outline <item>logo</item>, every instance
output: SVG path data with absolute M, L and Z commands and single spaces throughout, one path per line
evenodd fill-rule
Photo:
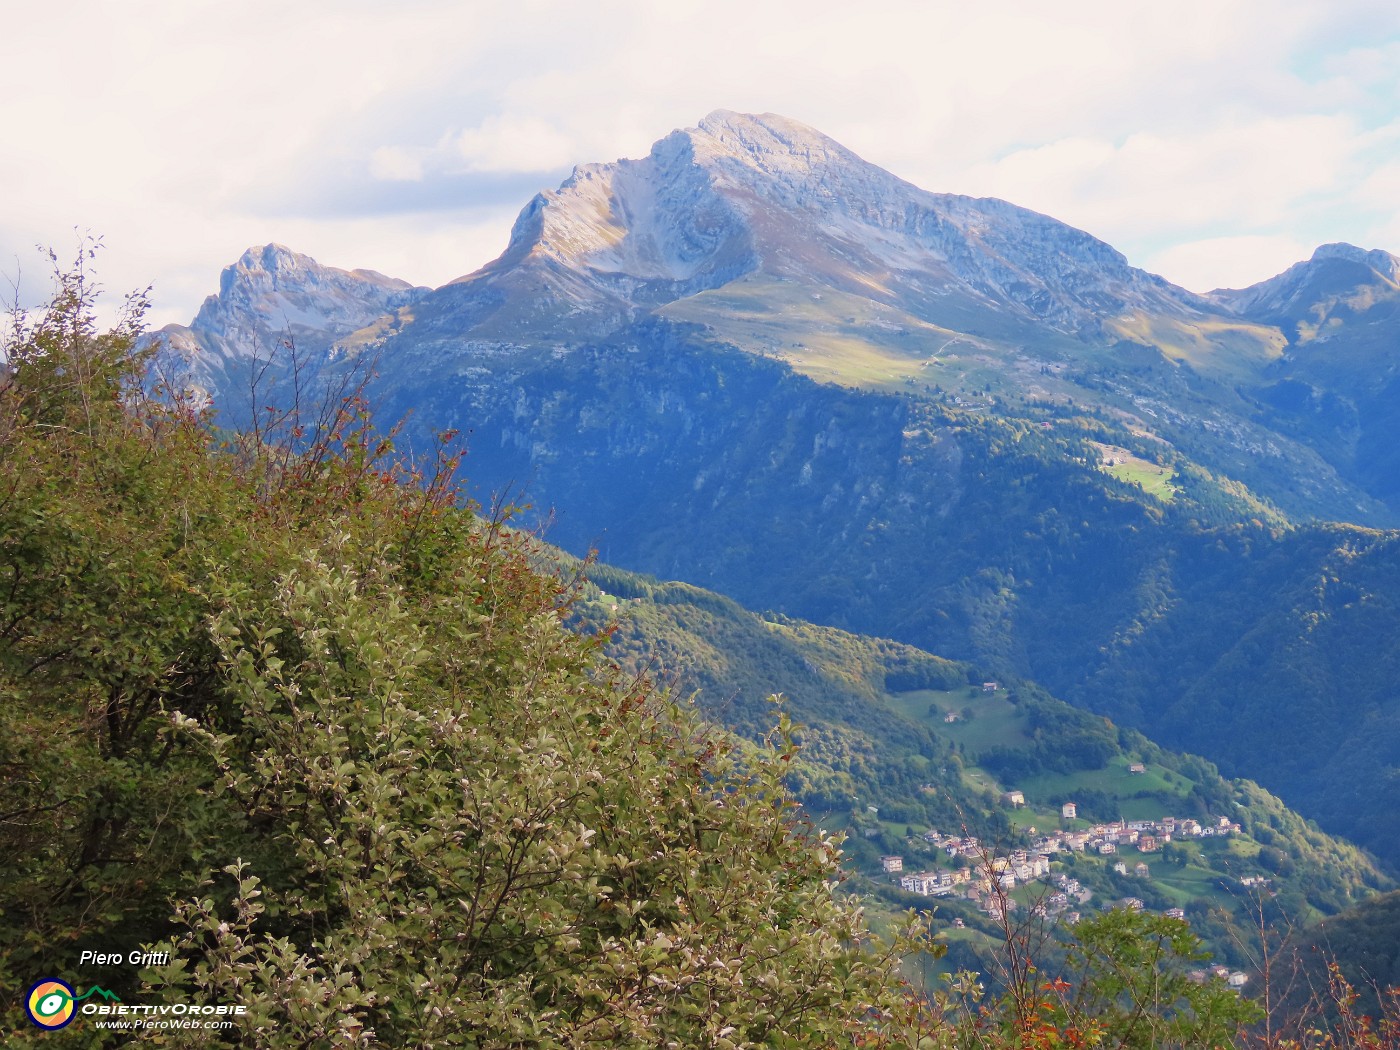
M 34 984 L 29 991 L 25 1005 L 27 1014 L 34 1025 L 45 1030 L 56 1030 L 66 1026 L 74 1019 L 76 1004 L 94 995 L 98 995 L 109 1001 L 120 1001 L 114 993 L 95 986 L 91 988 L 81 996 L 77 996 L 72 986 L 58 979 L 46 978 Z
M 65 982 L 54 979 L 42 979 L 30 988 L 26 1003 L 26 1009 L 31 1021 L 42 1029 L 60 1029 L 71 1022 L 75 1013 L 75 994 L 73 988 Z

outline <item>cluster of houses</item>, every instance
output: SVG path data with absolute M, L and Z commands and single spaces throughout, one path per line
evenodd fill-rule
M 1105 855 L 1116 853 L 1120 848 L 1131 847 L 1142 853 L 1151 853 L 1177 838 L 1205 838 L 1241 834 L 1241 825 L 1223 816 L 1203 823 L 1192 818 L 1178 819 L 1170 815 L 1152 820 L 1119 821 L 1114 823 L 1097 824 L 1083 830 L 1062 830 L 1042 836 L 1035 841 L 1035 849 L 1046 854 L 1063 851 L 1090 851 Z M 1076 803 L 1068 802 L 1061 807 L 1062 820 L 1074 821 L 1077 816 Z M 1010 792 L 1004 798 L 1008 800 L 1020 792 Z
M 1061 852 L 1094 852 L 1106 856 L 1128 846 L 1142 853 L 1152 853 L 1175 838 L 1198 838 L 1238 834 L 1242 828 L 1225 817 L 1203 823 L 1192 818 L 1179 819 L 1168 816 L 1153 820 L 1123 821 L 1076 830 L 1063 829 L 1034 838 L 1031 849 L 1017 849 L 1002 857 L 981 844 L 976 837 L 944 835 L 933 829 L 922 836 L 930 845 L 946 853 L 950 861 L 961 857 L 974 862 L 966 867 L 905 873 L 903 856 L 891 855 L 880 858 L 884 873 L 897 877 L 900 889 L 925 896 L 965 898 L 996 920 L 1003 917 L 1003 908 L 1016 909 L 1007 891 L 1032 881 L 1049 882 L 1054 889 L 1039 899 L 1033 907 L 1038 914 L 1061 916 L 1074 923 L 1080 916 L 1069 909 L 1092 898 L 1092 891 L 1064 873 L 1051 873 L 1051 856 Z M 1113 867 L 1120 874 L 1150 879 L 1150 869 L 1145 861 L 1131 865 L 1119 860 Z M 1141 910 L 1144 902 L 1130 896 L 1117 903 L 1121 906 Z M 1075 820 L 1075 803 L 1066 803 L 1061 812 L 1065 820 Z M 1169 917 L 1184 918 L 1184 911 L 1174 908 L 1165 912 Z M 1020 796 L 1021 792 L 1008 792 L 1006 800 Z
M 1084 903 L 1092 897 L 1092 891 L 1082 887 L 1078 881 L 1061 874 L 1051 874 L 1049 858 L 1018 849 L 1007 856 L 983 857 L 975 867 L 902 874 L 903 858 L 898 856 L 882 857 L 882 867 L 887 873 L 899 875 L 900 889 L 925 896 L 965 898 L 994 919 L 1003 918 L 1005 909 L 1016 910 L 1017 904 L 1007 893 L 1015 887 L 1034 881 L 1051 881 L 1057 888 L 1034 904 L 1035 914 L 1060 915 L 1068 911 L 1072 902 Z M 1077 921 L 1079 913 L 1069 913 L 1068 921 Z
M 1077 804 L 1066 801 L 1059 811 L 1064 827 L 1042 834 L 1030 827 L 1031 846 L 1002 855 L 970 836 L 945 835 L 936 830 L 926 831 L 922 838 L 953 861 L 966 860 L 964 866 L 905 873 L 903 856 L 881 856 L 882 871 L 896 879 L 901 890 L 929 897 L 966 899 L 995 921 L 1019 907 L 1008 891 L 1035 880 L 1047 884 L 1045 892 L 1032 895 L 1031 913 L 1075 923 L 1082 917 L 1076 908 L 1091 900 L 1094 892 L 1064 872 L 1051 872 L 1052 857 L 1058 853 L 1089 852 L 1107 856 L 1128 848 L 1149 855 L 1174 840 L 1215 838 L 1242 834 L 1241 825 L 1224 816 L 1201 820 L 1168 816 L 1143 820 L 1123 820 L 1077 828 L 1069 826 L 1078 821 Z M 1249 979 L 1245 973 L 1217 965 L 1209 970 L 1193 971 L 1190 979 L 1202 982 L 1215 978 L 1240 991 Z M 1132 863 L 1125 859 L 1113 862 L 1114 872 L 1148 880 L 1152 875 L 1147 861 Z M 1112 906 L 1141 911 L 1146 906 L 1140 898 L 1129 896 L 1112 902 Z M 1024 793 L 1014 790 L 1003 793 L 1002 802 L 1013 807 L 1025 806 Z M 1240 880 L 1244 886 L 1268 886 L 1267 878 L 1255 875 Z M 1184 909 L 1173 907 L 1165 911 L 1164 916 L 1185 921 Z M 1145 767 L 1135 763 L 1129 773 L 1142 774 Z M 997 691 L 998 683 L 984 683 L 984 691 Z M 955 927 L 963 927 L 962 919 L 953 919 Z
M 925 896 L 966 898 L 995 919 L 1003 917 L 1003 906 L 1014 909 L 1016 905 L 1007 895 L 1008 891 L 1021 884 L 1050 877 L 1050 859 L 1046 854 L 1017 849 L 1006 856 L 991 855 L 974 837 L 943 836 L 936 831 L 928 831 L 923 837 L 933 845 L 945 851 L 950 858 L 965 857 L 976 861 L 971 867 L 903 874 L 903 857 L 887 856 L 881 858 L 882 871 L 898 876 L 901 889 Z

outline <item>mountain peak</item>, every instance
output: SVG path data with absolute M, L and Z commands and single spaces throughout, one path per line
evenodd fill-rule
M 748 114 L 725 110 L 716 110 L 701 120 L 695 129 L 688 132 L 693 138 L 703 136 L 726 147 L 730 152 L 760 156 L 788 155 L 807 158 L 835 155 L 854 158 L 850 152 L 834 140 L 806 124 L 774 113 Z
M 386 290 L 401 291 L 411 289 L 411 283 L 367 269 L 344 270 L 322 264 L 310 256 L 304 255 L 276 242 L 270 242 L 264 245 L 249 247 L 233 265 L 225 268 L 221 281 L 221 294 L 225 294 L 239 281 L 272 279 L 274 286 L 284 282 L 298 282 L 321 283 L 329 279 L 332 283 L 363 282 Z
M 639 315 L 742 279 L 806 287 L 805 303 L 825 302 L 833 293 L 908 314 L 905 323 L 956 326 L 987 310 L 1007 316 L 1025 339 L 1041 326 L 1097 337 L 1105 310 L 1116 316 L 1146 309 L 1193 313 L 1202 305 L 1196 297 L 1129 266 L 1121 254 L 1089 234 L 1004 201 L 928 192 L 876 166 L 805 123 L 773 113 L 751 114 L 719 109 L 657 141 L 645 158 L 579 165 L 558 189 L 539 194 L 519 215 L 504 255 L 454 284 L 449 312 L 470 328 L 502 338 L 526 330 L 550 331 L 564 318 L 574 331 L 606 332 Z M 526 306 L 502 310 L 507 301 Z
M 886 171 L 866 161 L 835 140 L 804 123 L 775 113 L 751 114 L 718 109 L 701 120 L 696 127 L 677 131 L 656 145 L 662 152 L 675 141 L 692 151 L 693 161 L 724 177 L 745 181 L 747 172 L 755 172 L 771 180 L 792 185 L 806 182 L 835 180 L 840 187 L 864 197 L 874 185 L 888 193 L 896 186 L 914 188 Z
M 1386 251 L 1378 249 L 1366 249 L 1344 242 L 1335 242 L 1319 246 L 1314 252 L 1310 261 L 1315 263 L 1335 259 L 1358 263 L 1370 267 L 1390 281 L 1400 280 L 1400 259 Z
M 289 272 L 319 266 L 310 257 L 302 255 L 279 243 L 270 242 L 266 245 L 249 247 L 230 269 L 249 271 L 258 270 L 269 273 Z
M 780 114 L 769 112 L 758 114 L 746 113 L 720 108 L 711 112 L 699 121 L 697 127 L 711 134 L 717 134 L 726 129 L 738 132 L 746 129 L 761 128 L 775 133 L 779 131 L 793 131 L 818 139 L 826 139 L 824 135 L 809 126 Z
M 179 334 L 186 344 L 204 347 L 221 346 L 232 356 L 268 355 L 293 336 L 303 347 L 325 349 L 332 341 L 422 298 L 427 290 L 367 269 L 346 270 L 324 265 L 281 244 L 270 243 L 251 247 L 221 273 L 218 293 L 207 297 L 190 327 L 167 326 L 167 334 Z
M 1346 305 L 1348 314 L 1355 308 L 1373 302 L 1377 294 L 1391 300 L 1400 289 L 1400 259 L 1384 250 L 1360 248 L 1344 241 L 1320 245 L 1309 259 L 1296 263 L 1279 275 L 1243 289 L 1221 289 L 1210 293 L 1209 298 L 1243 317 L 1266 323 L 1283 325 L 1292 332 L 1301 320 L 1313 328 L 1335 315 L 1339 305 Z

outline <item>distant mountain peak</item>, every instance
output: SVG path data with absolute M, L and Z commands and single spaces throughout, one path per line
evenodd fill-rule
M 707 152 L 739 158 L 762 170 L 802 168 L 809 169 L 832 163 L 865 163 L 844 146 L 813 128 L 798 121 L 774 113 L 746 114 L 725 110 L 716 110 L 702 119 L 697 127 L 676 133 L 689 137 L 698 147 L 697 152 Z
M 226 267 L 221 276 L 221 285 L 259 279 L 258 275 L 267 275 L 275 281 L 322 283 L 327 281 L 347 283 L 356 282 L 392 290 L 406 290 L 413 287 L 409 282 L 366 269 L 345 270 L 321 264 L 313 258 L 275 242 L 270 242 L 264 245 L 249 247 L 232 266 Z
M 781 115 L 715 110 L 694 126 L 665 135 L 644 158 L 580 165 L 557 189 L 539 194 L 520 212 L 507 249 L 497 260 L 454 283 L 451 292 L 428 310 L 434 331 L 469 330 L 479 337 L 509 340 L 567 330 L 577 337 L 613 331 L 641 315 L 747 278 L 805 288 L 809 302 L 841 295 L 899 312 L 913 323 L 960 330 L 963 325 L 1009 327 L 1015 340 L 1032 339 L 1039 326 L 1099 338 L 1106 318 L 1149 312 L 1196 315 L 1204 304 L 1198 297 L 1130 266 L 1120 252 L 1081 230 L 1003 201 L 928 192 L 886 171 L 809 126 Z
M 1343 241 L 1319 245 L 1309 259 L 1296 263 L 1279 275 L 1243 289 L 1220 289 L 1209 294 L 1210 299 L 1243 317 L 1281 326 L 1291 334 L 1300 334 L 1299 323 L 1312 328 L 1333 317 L 1353 316 L 1357 307 L 1364 313 L 1379 298 L 1389 300 L 1400 293 L 1400 259 L 1385 250 L 1361 248 Z
M 162 330 L 165 343 L 187 357 L 196 380 L 205 382 L 211 369 L 220 367 L 210 355 L 227 360 L 255 357 L 266 359 L 277 355 L 289 341 L 309 353 L 324 353 L 339 340 L 421 299 L 429 290 L 367 269 L 345 270 L 320 263 L 277 242 L 250 247 L 220 273 L 219 292 L 206 298 L 190 326 L 168 325 Z
M 721 108 L 708 114 L 698 122 L 697 128 L 715 136 L 727 132 L 744 133 L 754 129 L 761 129 L 772 134 L 783 134 L 791 138 L 799 138 L 826 143 L 835 143 L 831 139 L 810 126 L 791 118 L 771 112 L 756 114 L 739 112 Z
M 1339 259 L 1363 264 L 1375 270 L 1390 281 L 1400 281 L 1400 259 L 1388 252 L 1380 249 L 1366 249 L 1344 242 L 1335 242 L 1319 246 L 1312 255 L 1310 262 L 1318 262 L 1334 259 Z
M 264 245 L 249 247 L 230 269 L 247 271 L 258 270 L 271 273 L 278 272 L 294 272 L 298 270 L 319 268 L 319 264 L 309 257 L 298 253 L 282 244 L 271 242 Z

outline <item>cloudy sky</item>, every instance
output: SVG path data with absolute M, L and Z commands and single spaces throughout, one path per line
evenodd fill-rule
M 1068 221 L 1114 244 L 1133 262 L 1195 290 L 1248 284 L 1276 273 L 1323 242 L 1339 240 L 1400 252 L 1400 6 L 1392 0 L 1198 0 L 1035 3 L 874 3 L 591 0 L 587 3 L 473 0 L 122 0 L 0 0 L 6 30 L 0 41 L 0 92 L 7 121 L 0 143 L 0 273 L 30 289 L 43 283 L 36 243 L 69 253 L 84 230 L 104 239 L 100 276 L 112 292 L 154 284 L 155 323 L 188 319 L 225 266 L 250 245 L 276 240 L 335 266 L 370 268 L 433 286 L 470 271 L 501 252 L 514 214 L 536 190 L 558 184 L 574 163 L 643 155 L 652 141 L 719 108 L 777 112 L 816 126 L 870 160 L 927 189 L 1002 197 Z

